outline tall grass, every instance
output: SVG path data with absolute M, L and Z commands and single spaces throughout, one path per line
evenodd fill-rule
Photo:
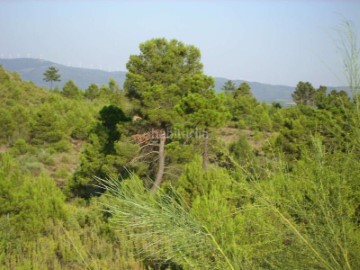
M 105 188 L 115 197 L 111 204 L 105 205 L 107 209 L 113 216 L 113 220 L 118 228 L 125 229 L 133 240 L 137 250 L 137 254 L 148 261 L 174 262 L 178 264 L 186 265 L 190 267 L 189 269 L 235 269 L 231 262 L 217 241 L 208 228 L 193 216 L 186 208 L 184 203 L 173 189 L 161 190 L 154 194 L 145 189 L 141 180 L 137 176 L 133 175 L 130 179 L 124 180 L 122 184 L 118 185 L 115 180 L 107 180 L 104 184 Z
M 351 91 L 355 105 L 356 111 L 355 115 L 352 118 L 352 122 L 353 130 L 356 136 L 354 139 L 354 144 L 356 148 L 360 148 L 360 58 L 360 49 L 358 43 L 357 36 L 353 24 L 349 20 L 344 20 L 338 29 L 339 41 L 338 47 L 341 54 L 342 61 L 344 72 L 347 82 L 348 86 Z
M 360 249 L 360 232 L 358 224 L 356 210 L 358 206 L 357 199 L 359 192 L 359 185 L 354 183 L 359 183 L 360 177 L 355 174 L 342 174 L 343 169 L 360 171 L 360 164 L 353 164 L 348 168 L 340 168 L 351 163 L 345 159 L 352 159 L 353 155 L 342 154 L 341 160 L 328 161 L 319 141 L 315 139 L 313 153 L 307 155 L 302 161 L 298 162 L 294 172 L 280 174 L 266 184 L 256 184 L 261 202 L 275 213 L 294 236 L 299 245 L 305 250 L 306 257 L 315 259 L 313 265 L 321 269 L 359 269 L 360 263 L 358 256 Z

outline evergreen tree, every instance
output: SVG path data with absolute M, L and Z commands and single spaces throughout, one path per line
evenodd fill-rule
M 192 92 L 206 94 L 206 92 L 214 86 L 214 82 L 212 78 L 204 75 L 202 70 L 203 66 L 200 62 L 200 51 L 193 46 L 183 44 L 182 42 L 175 40 L 157 39 L 153 39 L 141 44 L 140 45 L 140 55 L 131 55 L 127 65 L 128 70 L 124 87 L 126 94 L 134 104 L 136 113 L 149 122 L 154 126 L 163 127 L 173 124 L 179 118 L 174 108 L 180 102 L 181 98 Z
M 205 97 L 201 95 L 196 93 L 187 95 L 188 96 L 184 97 L 177 108 L 179 113 L 187 120 L 186 124 L 192 128 L 199 128 L 204 129 L 204 138 L 203 161 L 203 169 L 206 170 L 209 158 L 209 136 L 210 128 L 225 126 L 226 122 L 230 119 L 230 114 L 228 109 L 225 105 L 226 103 L 226 99 L 225 94 L 216 95 L 213 91 L 212 96 Z
M 327 87 L 323 86 L 321 86 L 315 91 L 314 96 L 314 102 L 315 106 L 319 109 L 324 109 L 326 108 L 327 98 Z
M 294 101 L 297 105 L 314 105 L 315 92 L 316 92 L 313 86 L 308 82 L 302 82 L 302 81 L 298 83 L 295 90 L 292 94 L 292 97 Z
M 124 113 L 121 109 L 113 105 L 108 105 L 110 106 L 106 106 L 100 111 L 100 115 L 99 119 L 103 128 L 107 135 L 107 138 L 106 143 L 104 146 L 104 150 L 103 150 L 105 154 L 112 153 L 114 150 L 114 143 L 120 139 L 120 135 L 121 135 L 117 128 L 117 124 L 124 122 L 129 121 L 129 119 Z
M 92 100 L 97 99 L 95 98 L 99 97 L 100 93 L 99 88 L 96 84 L 92 84 L 85 90 L 84 95 L 87 99 Z
M 229 80 L 227 81 L 226 81 L 222 88 L 222 91 L 227 94 L 230 95 L 234 94 L 234 93 L 236 89 L 236 85 L 232 82 L 234 81 Z
M 234 94 L 234 98 L 236 98 L 246 96 L 253 96 L 252 94 L 250 85 L 246 82 L 242 82 L 244 83 L 241 83 L 237 89 L 235 90 Z
M 132 145 L 120 141 L 121 138 L 120 125 L 130 120 L 129 119 L 120 108 L 113 105 L 109 105 L 102 108 L 99 113 L 98 122 L 94 128 L 90 132 L 88 142 L 82 154 L 80 167 L 68 185 L 72 193 L 77 196 L 85 198 L 89 198 L 95 195 L 99 195 L 103 190 L 97 186 L 97 183 L 94 177 L 107 178 L 110 176 L 115 177 L 122 177 L 130 167 L 124 168 L 127 162 L 134 156 L 138 149 Z
M 30 133 L 30 140 L 32 144 L 39 145 L 47 143 L 55 143 L 59 141 L 66 136 L 63 129 L 64 123 L 58 114 L 53 114 L 53 109 L 50 105 L 46 104 L 41 107 L 34 117 L 32 123 Z
M 69 80 L 69 81 L 65 83 L 64 88 L 63 86 L 62 94 L 66 97 L 74 99 L 79 99 L 81 98 L 83 94 L 82 92 L 75 84 L 72 80 Z
M 61 80 L 60 77 L 61 77 L 59 73 L 58 74 L 58 69 L 54 68 L 56 67 L 51 66 L 45 71 L 43 75 L 44 75 L 44 79 L 43 80 L 47 82 L 50 82 L 50 88 L 52 91 L 52 86 L 53 82 L 57 82 Z
M 229 112 L 225 105 L 226 100 L 224 94 L 217 95 L 213 92 L 211 96 L 205 97 L 196 93 L 190 94 L 183 98 L 177 107 L 178 112 L 185 118 L 188 126 L 195 128 L 202 128 L 217 127 L 224 126 L 229 118 Z
M 256 99 L 251 92 L 251 88 L 249 84 L 243 81 L 239 86 L 234 93 L 233 98 L 230 102 L 230 109 L 233 121 L 238 121 L 243 128 L 243 124 L 253 125 L 254 123 L 253 119 L 254 111 L 258 104 Z
M 118 84 L 114 79 L 110 79 L 109 82 L 109 89 L 111 93 L 116 93 L 121 92 L 120 86 Z
M 199 49 L 176 40 L 169 40 L 163 39 L 153 39 L 141 44 L 140 45 L 140 55 L 131 55 L 127 65 L 128 70 L 124 87 L 127 97 L 133 102 L 135 113 L 142 117 L 143 120 L 148 123 L 148 128 L 156 127 L 160 129 L 158 138 L 159 142 L 158 149 L 158 169 L 152 191 L 155 191 L 160 185 L 163 179 L 165 164 L 165 146 L 166 142 L 165 129 L 166 128 L 182 121 L 180 116 L 176 109 L 181 100 L 188 95 L 195 93 L 205 97 L 211 95 L 211 90 L 214 85 L 214 79 L 203 74 L 203 66 L 200 61 L 200 53 Z

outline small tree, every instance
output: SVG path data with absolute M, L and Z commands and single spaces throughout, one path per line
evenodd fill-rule
M 234 93 L 236 89 L 236 85 L 232 82 L 234 81 L 229 80 L 223 85 L 222 89 L 224 92 L 225 93 L 230 95 Z
M 325 109 L 327 105 L 327 99 L 328 101 L 327 94 L 327 87 L 323 86 L 321 86 L 315 91 L 314 96 L 314 102 L 315 106 L 319 109 Z
M 226 104 L 226 98 L 224 94 L 215 95 L 215 92 L 209 92 L 208 97 L 204 97 L 204 96 L 197 93 L 192 93 L 182 99 L 182 100 L 176 108 L 179 114 L 183 116 L 187 121 L 187 125 L 191 127 L 204 129 L 204 141 L 203 164 L 203 169 L 206 170 L 207 169 L 208 159 L 209 128 L 214 127 L 218 127 L 223 126 L 227 122 L 230 117 L 229 111 L 225 104 Z
M 82 92 L 76 85 L 72 80 L 68 80 L 70 81 L 66 82 L 64 86 L 63 85 L 62 95 L 66 97 L 75 99 L 79 99 L 81 98 L 83 94 Z
M 61 78 L 60 74 L 58 73 L 58 69 L 54 68 L 56 67 L 51 66 L 45 71 L 43 75 L 44 75 L 44 79 L 43 80 L 47 82 L 50 82 L 50 90 L 52 90 L 52 84 L 53 82 L 57 82 L 61 80 L 60 78 Z
M 294 101 L 297 105 L 313 105 L 314 103 L 315 93 L 316 91 L 312 84 L 308 82 L 299 82 L 296 87 L 295 91 L 292 93 L 292 97 Z
M 234 98 L 236 98 L 244 96 L 252 96 L 251 87 L 247 82 L 244 82 L 240 84 L 238 88 L 234 91 Z
M 87 99 L 92 100 L 93 100 L 99 97 L 100 93 L 99 87 L 95 84 L 91 84 L 85 91 L 84 95 Z

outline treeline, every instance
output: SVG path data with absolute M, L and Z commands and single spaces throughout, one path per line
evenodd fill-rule
M 296 106 L 283 108 L 279 103 L 268 104 L 258 102 L 245 82 L 237 87 L 230 81 L 225 84 L 222 93 L 215 93 L 213 79 L 204 74 L 198 49 L 175 40 L 155 39 L 140 44 L 140 54 L 130 56 L 124 90 L 113 80 L 103 86 L 91 85 L 83 92 L 71 80 L 61 89 L 46 90 L 21 80 L 17 74 L 0 69 L 0 262 L 7 269 L 286 269 L 360 269 L 359 197 L 360 169 L 359 161 L 360 127 L 357 92 L 350 98 L 345 91 L 330 91 L 321 85 L 317 90 L 308 82 L 299 82 L 293 95 Z

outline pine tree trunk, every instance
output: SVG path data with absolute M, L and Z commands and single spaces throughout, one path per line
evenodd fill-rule
M 162 131 L 160 135 L 159 154 L 159 162 L 158 171 L 156 177 L 156 179 L 151 189 L 151 192 L 155 192 L 160 186 L 162 182 L 165 168 L 165 148 L 164 150 L 166 140 L 166 136 L 165 131 Z
M 205 139 L 204 144 L 203 161 L 203 170 L 205 171 L 207 170 L 208 160 L 208 137 L 209 137 L 208 135 L 208 131 L 205 131 L 204 136 Z

